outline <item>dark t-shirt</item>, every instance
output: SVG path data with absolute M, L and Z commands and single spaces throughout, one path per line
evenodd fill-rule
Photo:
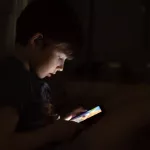
M 7 106 L 15 107 L 18 112 L 19 116 L 19 120 L 18 124 L 16 128 L 16 131 L 21 131 L 35 129 L 44 126 L 46 123 L 47 118 L 50 114 L 51 99 L 50 94 L 50 89 L 47 83 L 40 79 L 33 73 L 25 70 L 25 69 L 22 63 L 18 60 L 14 58 L 8 58 L 8 59 L 2 62 L 1 61 L 0 68 L 1 71 L 0 76 L 0 107 Z

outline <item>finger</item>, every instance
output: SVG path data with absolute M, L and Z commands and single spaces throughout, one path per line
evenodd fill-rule
M 88 111 L 82 107 L 80 107 L 76 109 L 72 112 L 74 113 L 78 113 L 85 112 Z
M 70 115 L 65 118 L 63 119 L 67 121 L 68 121 L 72 119 L 73 117 L 73 115 Z

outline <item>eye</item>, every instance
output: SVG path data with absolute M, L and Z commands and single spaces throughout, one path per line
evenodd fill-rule
M 61 64 L 64 60 L 63 58 L 59 56 L 58 59 L 58 60 Z
M 58 58 L 59 60 L 63 60 L 62 59 L 59 55 Z

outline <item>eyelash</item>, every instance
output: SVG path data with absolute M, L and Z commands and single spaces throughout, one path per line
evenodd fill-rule
M 62 61 L 64 60 L 60 57 L 58 57 L 59 62 L 60 61 Z

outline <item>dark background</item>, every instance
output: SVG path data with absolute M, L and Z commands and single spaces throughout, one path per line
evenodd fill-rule
M 90 73 L 91 79 L 95 78 L 101 80 L 114 80 L 136 82 L 143 81 L 148 82 L 147 74 L 149 71 L 149 27 L 149 6 L 147 1 L 143 0 L 121 0 L 123 1 L 115 0 L 108 0 L 102 1 L 96 0 L 92 0 L 84 1 L 86 0 L 78 1 L 69 1 L 74 7 L 79 14 L 82 22 L 85 35 L 85 44 L 83 50 L 80 55 L 80 58 L 75 59 L 77 66 L 77 73 L 82 74 L 82 72 L 86 78 Z

